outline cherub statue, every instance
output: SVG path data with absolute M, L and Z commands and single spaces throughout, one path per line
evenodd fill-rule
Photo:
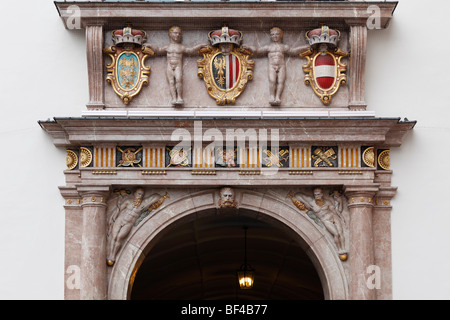
M 150 48 L 157 54 L 167 54 L 167 63 L 166 74 L 170 89 L 170 93 L 172 98 L 171 103 L 173 105 L 180 105 L 184 104 L 183 95 L 183 85 L 182 81 L 183 77 L 183 54 L 193 54 L 203 47 L 208 45 L 206 44 L 200 44 L 192 48 L 189 48 L 181 44 L 182 38 L 182 29 L 178 26 L 174 26 L 169 29 L 169 35 L 170 43 L 161 48 L 155 46 L 147 43 L 144 45 Z
M 289 45 L 283 44 L 283 31 L 277 27 L 273 27 L 270 31 L 271 44 L 258 48 L 247 46 L 242 46 L 256 54 L 267 54 L 269 66 L 268 70 L 269 84 L 269 90 L 270 96 L 269 103 L 275 106 L 281 104 L 281 97 L 284 87 L 286 76 L 286 66 L 285 55 L 296 55 L 303 51 L 309 49 L 308 45 L 295 48 L 291 48 Z

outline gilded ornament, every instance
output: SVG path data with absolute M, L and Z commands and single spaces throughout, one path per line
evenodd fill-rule
M 304 81 L 306 85 L 310 85 L 323 104 L 328 105 L 331 103 L 333 97 L 338 91 L 341 85 L 347 84 L 347 74 L 346 76 L 347 66 L 341 60 L 349 54 L 336 47 L 340 37 L 340 31 L 331 29 L 327 25 L 320 28 L 307 32 L 306 37 L 310 45 L 309 49 L 301 53 L 300 57 L 307 59 L 307 63 L 303 65 L 303 71 L 306 73 Z
M 263 150 L 263 152 L 265 155 L 263 158 L 263 166 L 266 167 L 271 167 L 276 166 L 280 168 L 281 167 L 288 167 L 289 165 L 289 147 L 281 147 L 274 151 L 270 148 Z
M 132 101 L 133 97 L 140 93 L 143 86 L 147 86 L 149 83 L 150 67 L 145 66 L 145 62 L 148 57 L 154 55 L 154 51 L 143 45 L 147 38 L 145 31 L 137 30 L 128 27 L 122 29 L 113 31 L 112 37 L 114 45 L 105 49 L 104 53 L 109 55 L 112 62 L 106 66 L 107 76 L 106 81 L 112 85 L 113 89 L 126 105 Z
M 306 211 L 307 209 L 304 203 L 298 200 L 293 196 L 291 192 L 290 191 L 286 198 L 290 198 L 293 204 L 301 211 Z
M 389 170 L 390 164 L 390 150 L 385 150 L 381 152 L 378 157 L 378 163 L 381 168 L 385 170 Z
M 375 154 L 374 147 L 370 147 L 366 149 L 365 149 L 362 156 L 363 160 L 364 163 L 369 167 L 375 167 Z
M 347 261 L 348 257 L 348 254 L 346 253 L 342 254 L 339 254 L 339 257 L 341 261 Z
M 66 162 L 67 170 L 73 170 L 78 164 L 78 157 L 76 153 L 74 151 L 70 150 L 66 150 L 67 152 L 66 158 Z
M 165 166 L 168 167 L 172 166 L 175 167 L 189 167 L 191 163 L 190 160 L 190 152 L 191 148 L 185 149 L 187 148 L 185 148 L 166 147 L 169 163 Z
M 314 161 L 314 167 L 336 167 L 337 165 L 337 155 L 335 149 L 332 147 L 316 147 L 313 152 L 312 157 Z
M 225 147 L 218 147 L 216 148 L 215 149 L 215 167 L 229 167 L 227 168 L 235 167 L 239 167 L 238 160 L 237 161 L 238 148 L 228 149 Z
M 243 36 L 242 32 L 224 27 L 220 30 L 211 31 L 208 36 L 211 45 L 207 47 L 200 49 L 199 53 L 203 54 L 203 59 L 198 61 L 198 70 L 197 74 L 199 78 L 203 77 L 208 94 L 215 99 L 218 105 L 233 104 L 245 88 L 247 82 L 253 78 L 253 72 L 254 62 L 248 58 L 253 54 L 249 50 L 242 48 L 241 44 Z
M 117 147 L 117 151 L 121 152 L 122 158 L 119 162 L 118 167 L 124 166 L 128 167 L 129 166 L 133 167 L 137 164 L 140 168 L 141 167 L 140 163 L 142 159 L 137 157 L 137 154 L 142 150 L 142 146 L 136 150 L 136 149 L 131 147 L 124 150 L 123 150 L 119 147 Z
M 80 166 L 83 167 L 88 167 L 92 162 L 93 157 L 91 151 L 87 148 L 83 147 L 80 147 Z

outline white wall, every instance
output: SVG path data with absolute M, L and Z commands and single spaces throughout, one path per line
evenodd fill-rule
M 5 31 L 0 53 L 1 123 L 0 131 L 1 145 L 0 169 L 2 181 L 1 200 L 3 204 L 0 227 L 0 299 L 64 299 L 64 217 L 63 200 L 57 187 L 64 184 L 65 150 L 55 148 L 50 138 L 39 126 L 37 121 L 60 116 L 80 116 L 88 97 L 84 35 L 83 31 L 65 31 L 52 0 L 21 0 L 2 3 L 0 24 Z M 450 234 L 447 230 L 450 225 L 450 202 L 446 201 L 449 193 L 447 168 L 450 163 L 450 152 L 447 145 L 450 140 L 449 111 L 449 59 L 450 49 L 446 35 L 447 25 L 446 15 L 450 8 L 449 0 L 401 0 L 389 30 L 369 32 L 369 50 L 367 64 L 367 100 L 369 109 L 384 117 L 406 117 L 419 122 L 401 147 L 391 151 L 391 166 L 394 171 L 393 184 L 400 189 L 393 202 L 394 209 L 392 214 L 394 299 L 450 299 Z
M 450 10 L 450 2 L 445 0 L 424 1 L 420 0 L 401 0 L 396 10 L 390 27 L 384 31 L 374 31 L 369 33 L 369 47 L 367 64 L 366 95 L 369 109 L 376 111 L 377 116 L 406 118 L 419 121 L 412 133 L 407 137 L 402 146 L 391 151 L 391 167 L 393 171 L 393 185 L 398 186 L 398 193 L 392 203 L 394 207 L 392 214 L 393 273 L 394 299 L 450 299 L 450 234 L 447 229 L 450 225 L 449 178 L 449 164 L 450 150 L 448 146 L 450 139 L 450 103 L 449 99 L 450 89 L 450 46 L 444 35 L 448 24 L 448 14 Z
M 80 116 L 82 107 L 86 104 L 88 95 L 84 35 L 83 31 L 66 31 L 51 0 L 24 0 L 20 1 L 1 1 L 2 16 L 0 23 L 7 36 L 0 46 L 0 102 L 2 114 L 0 121 L 0 139 L 1 143 L 0 170 L 2 183 L 0 195 L 2 205 L 0 229 L 0 299 L 64 299 L 64 203 L 57 186 L 64 185 L 65 151 L 56 148 L 47 134 L 40 127 L 36 121 L 59 116 Z

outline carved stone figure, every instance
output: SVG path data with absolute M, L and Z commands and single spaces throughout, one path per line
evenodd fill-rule
M 295 205 L 302 211 L 311 211 L 314 215 L 320 221 L 319 225 L 323 226 L 332 237 L 337 248 L 341 260 L 345 260 L 347 259 L 344 230 L 342 224 L 339 210 L 344 208 L 338 204 L 342 201 L 337 201 L 337 205 L 330 200 L 324 198 L 324 194 L 322 188 L 315 188 L 313 191 L 313 197 L 300 192 L 293 195 L 289 194 L 288 197 L 290 197 Z
M 281 105 L 281 96 L 284 89 L 286 74 L 286 65 L 285 56 L 286 54 L 295 55 L 307 49 L 307 45 L 296 48 L 291 48 L 289 45 L 283 44 L 283 31 L 277 27 L 273 27 L 270 31 L 271 44 L 258 48 L 250 47 L 246 47 L 250 50 L 254 52 L 254 54 L 267 54 L 269 66 L 268 70 L 269 84 L 269 90 L 270 96 L 269 103 L 272 105 Z
M 335 210 L 342 223 L 345 227 L 349 225 L 349 211 L 347 207 L 347 202 L 342 193 L 336 190 L 329 194 L 332 199 L 334 204 Z
M 220 197 L 217 208 L 219 209 L 228 208 L 237 208 L 238 206 L 237 202 L 235 200 L 235 193 L 233 189 L 229 187 L 224 187 L 219 191 Z
M 183 85 L 182 81 L 183 77 L 183 54 L 192 54 L 196 52 L 201 48 L 208 44 L 201 44 L 191 48 L 189 48 L 181 44 L 182 40 L 182 29 L 178 26 L 174 26 L 169 29 L 169 35 L 170 43 L 161 48 L 155 46 L 151 44 L 146 43 L 145 46 L 149 47 L 157 54 L 167 54 L 167 63 L 166 74 L 170 89 L 170 93 L 172 98 L 171 103 L 173 105 L 180 105 L 184 104 L 183 95 Z
M 124 241 L 129 234 L 135 222 L 144 211 L 148 211 L 149 212 L 159 207 L 168 195 L 160 196 L 162 195 L 156 193 L 144 198 L 145 192 L 143 188 L 137 188 L 135 191 L 133 200 L 128 197 L 119 196 L 117 203 L 112 209 L 109 226 L 108 239 L 109 250 L 107 258 L 107 263 L 110 267 L 114 264 L 116 256 Z

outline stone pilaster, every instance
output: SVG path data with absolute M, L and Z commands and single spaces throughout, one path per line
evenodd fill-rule
M 349 299 L 354 300 L 376 300 L 376 291 L 368 285 L 368 276 L 370 276 L 370 267 L 374 266 L 374 246 L 373 223 L 373 207 L 374 197 L 379 188 L 368 186 L 351 186 L 345 188 L 345 193 L 348 199 L 348 205 L 350 213 L 350 239 L 349 262 L 350 270 L 349 295 Z
M 80 300 L 102 300 L 107 299 L 107 277 L 106 254 L 106 201 L 110 191 L 109 187 L 89 186 L 78 187 L 78 191 L 81 197 L 81 205 L 83 213 L 83 225 L 81 251 L 81 261 Z
M 365 72 L 366 62 L 367 40 L 367 28 L 365 24 L 363 25 L 350 25 L 349 41 L 351 52 L 349 71 L 349 110 L 366 110 L 367 105 L 365 101 Z
M 375 180 L 381 184 L 380 189 L 375 198 L 374 204 L 373 219 L 374 244 L 375 258 L 375 265 L 379 268 L 380 274 L 380 287 L 377 291 L 377 300 L 392 300 L 392 257 L 391 234 L 391 214 L 392 210 L 391 201 L 397 192 L 397 188 L 390 186 L 392 171 L 377 171 Z
M 88 74 L 89 96 L 89 101 L 86 107 L 91 110 L 100 109 L 104 109 L 105 105 L 104 94 L 103 69 L 103 46 L 104 38 L 103 31 L 103 26 L 99 25 L 88 25 L 86 28 L 86 40 L 87 60 Z

